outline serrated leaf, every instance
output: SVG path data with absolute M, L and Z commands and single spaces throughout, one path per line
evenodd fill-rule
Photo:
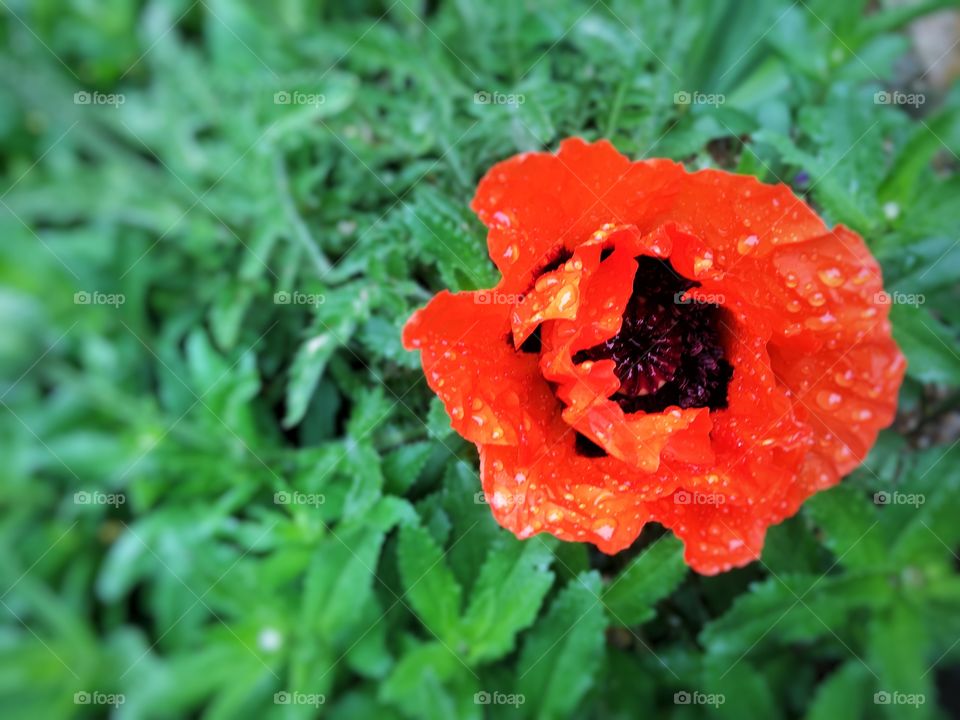
M 425 528 L 406 526 L 401 528 L 399 535 L 398 560 L 404 591 L 403 598 L 417 613 L 422 623 L 447 644 L 456 644 L 460 629 L 460 618 L 462 589 L 445 562 L 443 552 Z
M 335 292 L 324 295 L 324 302 L 315 306 L 315 317 L 307 336 L 297 351 L 290 370 L 286 393 L 286 412 L 283 422 L 284 427 L 293 427 L 302 420 L 315 390 L 333 353 L 351 338 L 358 325 L 369 313 L 370 303 L 370 291 L 366 286 L 340 288 Z M 291 303 L 296 294 L 288 291 L 280 291 L 286 293 L 287 302 L 278 305 L 286 310 L 294 307 Z
M 879 677 L 875 679 L 877 709 L 881 711 L 885 717 L 898 719 L 903 717 L 906 709 L 911 717 L 928 718 L 932 716 L 934 700 L 932 669 L 933 661 L 927 658 L 928 644 L 920 608 L 911 605 L 901 598 L 882 613 L 875 614 L 869 626 L 868 648 L 864 662 Z
M 884 565 L 888 555 L 882 532 L 879 528 L 879 518 L 875 505 L 865 497 L 864 492 L 847 485 L 840 485 L 809 499 L 803 508 L 821 528 L 825 536 L 825 543 L 835 556 L 837 563 L 850 568 L 869 569 Z
M 784 716 L 764 676 L 751 664 L 741 659 L 716 656 L 708 656 L 704 672 L 704 689 L 692 688 L 686 690 L 689 694 L 702 693 L 697 703 L 708 709 L 711 716 L 736 720 L 749 716 L 776 719 Z
M 347 448 L 343 466 L 351 475 L 351 484 L 345 499 L 343 509 L 343 519 L 347 520 L 363 516 L 380 498 L 383 485 L 383 478 L 380 466 L 380 458 L 376 451 L 366 443 L 357 444 L 353 439 L 346 439 Z
M 906 355 L 908 360 L 907 375 L 925 383 L 942 383 L 955 386 L 960 384 L 960 352 L 958 352 L 956 339 L 947 332 L 924 308 L 910 305 L 893 304 L 890 313 L 894 336 Z
M 468 609 L 464 617 L 464 639 L 469 649 L 467 654 L 472 664 L 499 658 L 513 649 L 516 635 L 534 621 L 543 599 L 553 582 L 554 574 L 549 568 L 553 557 L 550 545 L 539 537 L 523 542 L 501 536 L 500 541 L 491 550 L 481 570 L 473 591 Z
M 787 575 L 751 585 L 749 593 L 739 596 L 729 610 L 722 616 L 706 624 L 699 638 L 711 654 L 738 657 L 765 644 L 779 644 L 810 641 L 831 633 L 831 628 L 842 627 L 849 613 L 859 608 L 882 606 L 891 596 L 891 588 L 882 575 L 825 577 L 812 575 Z
M 610 614 L 613 622 L 623 625 L 633 625 L 643 623 L 655 616 L 653 606 L 657 601 L 673 592 L 689 571 L 683 559 L 683 544 L 673 536 L 665 535 L 631 561 L 603 592 L 603 603 Z
M 816 694 L 805 716 L 806 720 L 834 720 L 838 718 L 848 718 L 852 720 L 868 717 L 867 711 L 871 682 L 870 673 L 859 660 L 850 660 L 829 676 L 817 688 Z
M 383 471 L 387 489 L 391 492 L 400 495 L 404 494 L 417 479 L 434 449 L 434 444 L 429 442 L 418 442 L 406 444 L 392 451 L 385 456 L 383 462 Z
M 466 592 L 471 592 L 477 577 L 477 568 L 481 567 L 487 554 L 501 532 L 482 496 L 476 470 L 463 462 L 456 462 L 448 465 L 444 475 L 441 497 L 443 507 L 452 524 L 451 529 L 449 561 L 454 572 Z
M 392 410 L 398 405 L 395 398 L 388 398 L 385 393 L 382 384 L 371 389 L 366 387 L 355 400 L 347 425 L 346 432 L 348 436 L 357 440 L 366 439 L 372 432 L 389 418 Z
M 451 718 L 465 718 L 469 720 L 482 717 L 482 706 L 474 703 L 475 679 L 470 672 L 450 650 L 439 643 L 434 642 L 417 646 L 408 651 L 398 663 L 389 677 L 380 688 L 380 697 L 394 705 L 406 716 L 418 720 L 425 718 L 444 720 Z
M 497 274 L 487 255 L 484 228 L 462 203 L 455 203 L 434 190 L 421 186 L 418 190 L 413 203 L 405 206 L 406 225 L 422 257 L 435 264 L 446 286 L 453 290 L 465 290 L 491 287 L 496 284 Z
M 935 447 L 915 456 L 903 483 L 891 493 L 890 499 L 897 501 L 882 508 L 883 515 L 889 513 L 899 532 L 891 554 L 901 565 L 916 565 L 928 561 L 946 560 L 952 562 L 956 547 L 960 540 L 960 528 L 956 520 L 960 510 L 960 476 L 956 471 L 957 460 L 960 455 L 960 448 L 954 446 L 946 449 Z
M 375 581 L 375 572 L 384 537 L 384 533 L 364 528 L 337 530 L 334 536 L 326 538 L 318 549 L 307 573 L 302 604 L 302 614 L 306 627 L 312 627 L 325 636 L 336 636 L 350 629 L 358 620 L 356 608 L 370 598 Z
M 536 718 L 569 718 L 589 688 L 602 662 L 607 621 L 598 597 L 601 587 L 600 575 L 594 571 L 580 575 L 569 583 L 554 599 L 547 614 L 534 626 L 525 639 L 517 667 L 518 678 L 517 690 L 525 696 L 523 711 Z

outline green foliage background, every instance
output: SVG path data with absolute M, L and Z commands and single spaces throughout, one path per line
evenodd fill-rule
M 854 0 L 695 0 L 307 2 L 4 0 L 0 9 L 0 174 L 0 402 L 0 703 L 5 717 L 330 717 L 334 718 L 943 717 L 958 712 L 960 504 L 956 413 L 960 388 L 957 207 L 960 95 L 930 90 L 919 108 L 874 103 L 875 92 L 895 88 L 910 47 L 903 25 L 950 2 L 922 0 L 904 7 Z M 611 559 L 543 536 L 519 543 L 479 503 L 475 451 L 454 434 L 397 335 L 403 320 L 437 290 L 485 287 L 495 280 L 480 225 L 466 208 L 478 179 L 491 164 L 519 151 L 551 148 L 566 135 L 609 138 L 631 157 L 665 156 L 793 183 L 828 219 L 861 231 L 882 263 L 890 292 L 924 295 L 925 304 L 894 306 L 896 333 L 911 363 L 896 427 L 884 433 L 866 465 L 770 533 L 762 563 L 710 579 L 689 573 L 673 536 L 646 532 L 636 548 Z M 75 692 L 123 693 L 119 709 L 74 703 Z M 874 704 L 875 692 L 923 693 L 920 707 Z M 725 94 L 719 107 L 674 103 L 679 91 Z M 724 695 L 720 707 L 674 703 L 681 691 Z M 522 105 L 475 104 L 480 91 L 523 94 Z M 872 502 L 883 491 L 924 495 L 919 507 Z M 277 692 L 323 694 L 322 705 L 276 704 Z M 523 694 L 523 705 L 477 704 L 477 692 Z M 277 104 L 275 92 L 323 94 L 323 104 Z M 119 306 L 75 303 L 77 292 L 124 295 Z M 123 505 L 84 504 L 77 492 L 123 493 Z M 118 106 L 74 101 L 83 92 L 123 93 Z M 278 291 L 324 296 L 319 305 L 276 302 Z

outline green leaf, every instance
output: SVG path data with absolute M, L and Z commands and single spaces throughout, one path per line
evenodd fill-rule
M 426 442 L 417 442 L 403 445 L 387 454 L 383 460 L 383 472 L 387 488 L 392 492 L 399 495 L 404 494 L 417 479 L 422 471 L 435 447 L 434 443 Z
M 464 620 L 464 636 L 471 664 L 490 660 L 501 657 L 513 649 L 516 635 L 534 621 L 543 599 L 553 582 L 554 574 L 549 568 L 553 558 L 550 543 L 538 537 L 522 542 L 500 535 L 500 541 L 490 551 L 479 573 Z
M 403 599 L 411 605 L 427 628 L 446 643 L 455 645 L 459 631 L 462 593 L 461 587 L 444 561 L 444 553 L 425 528 L 406 526 L 401 528 L 399 535 L 398 559 L 404 590 Z
M 356 399 L 346 429 L 346 434 L 357 440 L 366 439 L 373 431 L 384 423 L 390 416 L 392 411 L 398 404 L 394 398 L 388 398 L 385 393 L 382 384 L 372 388 L 364 388 Z
M 348 438 L 344 463 L 345 468 L 353 479 L 343 505 L 343 519 L 361 518 L 380 499 L 384 480 L 380 466 L 380 457 L 372 447 L 365 443 L 357 444 L 352 438 Z
M 705 690 L 693 688 L 686 691 L 692 694 L 698 692 L 703 693 L 699 701 L 706 708 L 711 711 L 711 716 L 736 720 L 746 717 L 781 718 L 784 714 L 774 697 L 765 677 L 753 666 L 741 659 L 716 656 L 708 656 L 704 674 Z
M 767 644 L 782 644 L 812 641 L 825 635 L 832 637 L 831 628 L 842 627 L 848 615 L 856 609 L 880 606 L 890 598 L 891 588 L 884 577 L 877 575 L 828 577 L 811 575 L 789 575 L 750 585 L 750 592 L 739 596 L 724 615 L 706 624 L 699 638 L 711 654 L 738 657 Z
M 890 492 L 889 502 L 880 509 L 884 515 L 888 515 L 899 532 L 890 553 L 900 565 L 906 566 L 946 560 L 952 562 L 955 549 L 960 541 L 960 527 L 956 520 L 960 511 L 960 474 L 956 473 L 957 462 L 960 457 L 960 446 L 955 445 L 946 449 L 935 447 L 915 456 L 906 473 L 902 484 Z
M 890 313 L 895 338 L 907 357 L 907 375 L 922 382 L 960 385 L 960 355 L 957 351 L 957 341 L 924 308 L 910 305 L 893 304 Z
M 476 679 L 455 655 L 441 644 L 433 642 L 414 647 L 405 654 L 387 680 L 380 688 L 380 698 L 394 705 L 406 716 L 418 720 L 422 718 L 445 720 L 452 718 L 464 718 L 468 720 L 481 717 L 482 706 L 474 703 Z
M 932 717 L 935 696 L 933 686 L 932 659 L 928 659 L 928 642 L 923 626 L 922 610 L 909 604 L 903 599 L 899 599 L 885 611 L 874 615 L 869 627 L 868 649 L 864 662 L 878 678 L 874 681 L 877 693 L 874 700 L 885 717 L 900 719 L 908 712 L 910 717 L 925 718 Z
M 825 536 L 825 544 L 833 553 L 837 562 L 852 569 L 870 569 L 885 565 L 888 553 L 879 524 L 879 517 L 875 505 L 866 497 L 864 492 L 848 485 L 840 485 L 809 499 L 805 505 L 805 511 L 819 525 Z
M 465 290 L 491 287 L 496 284 L 497 274 L 487 255 L 484 230 L 474 215 L 461 203 L 454 203 L 448 198 L 424 186 L 419 186 L 414 202 L 405 206 L 405 223 L 421 256 L 435 264 L 445 285 L 453 290 Z
M 326 538 L 318 549 L 306 576 L 302 607 L 303 618 L 307 627 L 313 627 L 325 635 L 336 636 L 349 630 L 358 620 L 356 609 L 371 597 L 377 564 L 384 537 L 383 533 L 364 528 L 331 530 L 331 537 Z
M 613 622 L 626 626 L 644 623 L 656 616 L 653 607 L 657 601 L 673 592 L 689 571 L 683 559 L 683 544 L 673 535 L 664 535 L 640 555 L 634 558 L 603 591 L 603 603 L 610 615 Z
M 601 587 L 599 574 L 594 571 L 581 575 L 570 583 L 556 596 L 544 618 L 533 627 L 525 639 L 517 667 L 517 689 L 525 696 L 524 711 L 535 718 L 569 718 L 589 688 L 602 662 L 605 641 L 604 634 L 607 623 L 598 595 Z
M 370 306 L 370 290 L 366 286 L 358 285 L 354 287 L 344 287 L 333 293 L 323 294 L 323 302 L 310 306 L 315 308 L 315 317 L 307 337 L 300 346 L 293 360 L 286 392 L 287 411 L 283 421 L 284 427 L 292 427 L 298 424 L 305 414 L 322 375 L 334 352 L 349 341 L 361 321 L 367 316 Z M 286 312 L 297 309 L 293 303 L 299 291 L 282 291 L 285 301 L 277 305 Z M 316 296 L 317 292 L 304 295 Z
M 870 673 L 859 660 L 849 660 L 818 686 L 817 691 L 805 717 L 808 720 L 834 720 L 838 718 L 848 718 L 852 720 L 868 717 L 869 695 L 871 683 Z

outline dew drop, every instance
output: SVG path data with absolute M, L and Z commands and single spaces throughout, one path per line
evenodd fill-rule
M 853 371 L 849 369 L 843 372 L 837 372 L 834 377 L 836 384 L 841 387 L 846 388 L 851 386 L 854 379 L 854 375 Z
M 698 275 L 710 269 L 713 265 L 713 256 L 711 252 L 707 251 L 701 256 L 694 257 L 694 273 Z
M 842 396 L 838 393 L 825 390 L 818 391 L 816 398 L 818 403 L 824 410 L 835 410 L 842 402 Z
M 596 534 L 605 540 L 609 541 L 612 537 L 616 529 L 616 524 L 613 520 L 607 519 L 603 519 L 594 525 L 593 530 Z
M 833 288 L 838 287 L 843 284 L 845 279 L 842 273 L 838 268 L 831 267 L 829 268 L 821 269 L 818 273 L 820 280 L 827 286 Z
M 573 288 L 569 287 L 564 289 L 559 299 L 557 306 L 558 310 L 562 311 L 568 308 L 576 299 L 576 294 Z
M 759 243 L 759 238 L 755 235 L 751 235 L 740 240 L 737 247 L 738 251 L 741 255 L 746 255 L 756 248 Z

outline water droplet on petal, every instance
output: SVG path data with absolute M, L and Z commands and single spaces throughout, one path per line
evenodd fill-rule
M 713 257 L 712 252 L 707 251 L 701 256 L 697 256 L 694 260 L 694 273 L 698 275 L 710 269 L 713 265 Z
M 751 235 L 740 240 L 737 247 L 738 251 L 741 255 L 746 255 L 756 248 L 759 243 L 759 238 L 755 235 Z
M 818 403 L 824 410 L 835 410 L 842 402 L 842 396 L 838 393 L 825 390 L 818 391 L 816 398 Z
M 577 294 L 574 288 L 568 287 L 561 292 L 557 306 L 558 310 L 562 311 L 568 308 L 577 298 Z
M 833 288 L 838 287 L 844 283 L 844 277 L 842 273 L 838 268 L 831 267 L 829 268 L 821 269 L 818 273 L 820 280 L 829 287 Z
M 612 537 L 616 529 L 616 523 L 610 519 L 605 519 L 598 522 L 594 525 L 593 530 L 596 534 L 605 540 L 609 541 Z
M 849 369 L 843 372 L 838 372 L 834 375 L 834 379 L 837 385 L 845 388 L 850 386 L 854 379 L 854 375 L 853 371 Z

